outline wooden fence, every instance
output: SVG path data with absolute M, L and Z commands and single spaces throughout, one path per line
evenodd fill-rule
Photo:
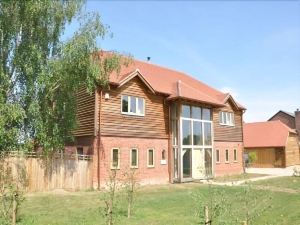
M 6 158 L 11 166 L 13 173 L 20 173 L 20 169 L 26 170 L 27 181 L 27 185 L 26 189 L 30 192 L 43 191 L 47 191 L 56 189 L 77 190 L 92 189 L 92 177 L 93 165 L 91 156 L 83 155 L 69 155 L 57 154 L 47 160 L 43 157 L 34 153 L 25 154 L 15 153 L 10 153 Z

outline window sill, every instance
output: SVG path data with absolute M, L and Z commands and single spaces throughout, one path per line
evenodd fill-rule
M 238 161 L 234 161 L 234 163 L 238 163 Z
M 147 168 L 155 168 L 154 164 L 153 166 L 151 166 L 147 165 Z
M 138 169 L 138 166 L 131 166 L 130 169 Z
M 120 170 L 120 167 L 116 168 L 115 167 L 111 167 L 111 170 Z
M 235 125 L 225 124 L 219 123 L 219 125 L 224 126 L 231 127 L 235 127 Z
M 221 162 L 216 162 L 216 164 L 221 164 Z
M 225 164 L 230 164 L 230 162 L 228 161 L 226 161 Z
M 146 114 L 141 114 L 129 113 L 121 112 L 122 115 L 131 116 L 144 117 L 145 115 Z

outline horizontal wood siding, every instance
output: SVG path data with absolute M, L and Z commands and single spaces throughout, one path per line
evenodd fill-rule
M 137 76 L 120 88 L 112 88 L 109 92 L 110 97 L 106 101 L 102 95 L 101 110 L 101 120 L 100 129 L 101 135 L 112 136 L 137 137 L 162 138 L 168 138 L 168 105 L 164 102 L 164 98 L 150 93 L 148 89 Z M 141 97 L 145 99 L 145 116 L 133 116 L 121 114 L 121 95 L 128 95 L 137 97 Z
M 77 100 L 77 113 L 76 113 L 78 125 L 77 129 L 74 132 L 74 136 L 85 136 L 94 135 L 95 123 L 95 93 L 91 94 L 87 93 L 87 91 L 85 87 L 81 87 L 76 94 Z
M 242 142 L 243 140 L 243 136 L 242 123 L 243 125 L 242 116 L 242 111 L 235 111 L 234 112 L 233 107 L 230 103 L 226 103 L 226 107 L 213 109 L 213 114 L 214 134 L 214 139 L 215 141 L 234 142 Z M 219 113 L 220 111 L 233 112 L 234 114 L 235 125 L 234 126 L 230 126 L 220 125 L 219 118 Z
M 257 157 L 257 160 L 251 165 L 252 167 L 263 168 L 271 168 L 275 167 L 276 163 L 275 148 L 262 148 L 258 149 L 245 149 L 245 151 L 246 153 L 255 152 Z M 283 159 L 280 160 L 283 161 Z
M 298 142 L 298 138 L 296 134 L 294 134 L 290 133 L 289 137 L 288 137 L 286 146 L 285 150 L 286 158 L 286 166 L 290 166 L 300 164 L 300 158 L 299 151 L 300 151 Z

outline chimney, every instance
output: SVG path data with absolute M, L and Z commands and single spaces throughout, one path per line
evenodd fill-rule
M 147 62 L 150 62 L 151 57 L 148 56 L 147 58 Z
M 295 112 L 295 123 L 296 129 L 298 133 L 298 137 L 300 142 L 300 112 L 298 107 L 297 110 Z

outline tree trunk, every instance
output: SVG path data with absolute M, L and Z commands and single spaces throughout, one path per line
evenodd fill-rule
M 206 205 L 204 208 L 205 219 L 204 223 L 205 222 L 204 224 L 206 225 L 210 224 L 209 217 L 208 207 Z

